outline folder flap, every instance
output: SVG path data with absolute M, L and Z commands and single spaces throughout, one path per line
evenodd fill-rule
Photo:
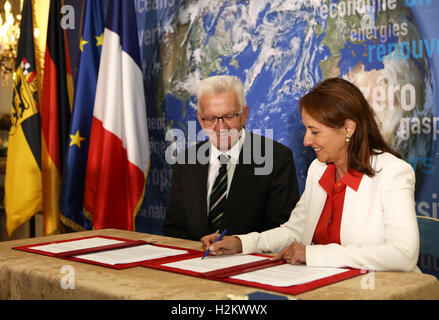
M 68 251 L 55 252 L 57 251 L 43 249 L 40 247 L 47 247 L 52 245 L 63 244 L 67 244 L 70 242 L 81 241 L 86 240 L 99 239 L 116 240 L 116 243 L 127 242 L 131 240 L 126 239 L 108 236 L 97 235 L 97 236 L 80 237 L 78 238 L 70 239 L 55 241 L 40 243 L 22 246 L 13 247 L 12 249 L 22 251 L 35 253 L 54 257 L 58 257 L 57 254 L 62 252 L 66 252 Z M 78 248 L 74 250 L 80 250 L 85 249 L 90 247 L 86 247 L 84 248 Z M 110 244 L 115 244 L 114 241 Z M 96 247 L 103 246 L 101 245 Z
M 65 257 L 69 257 L 73 256 L 99 252 L 112 250 L 131 247 L 140 245 L 151 244 L 151 242 L 149 242 L 142 240 L 137 240 L 133 241 L 130 241 L 114 244 L 96 247 L 87 248 L 83 249 L 69 251 L 57 253 L 56 252 L 55 256 L 60 258 Z
M 213 278 L 218 279 L 223 279 L 235 275 L 248 272 L 265 268 L 282 264 L 286 263 L 284 260 L 280 260 L 274 261 L 267 259 L 268 260 L 257 261 L 231 267 L 213 271 L 202 274 L 202 276 L 211 279 Z
M 156 265 L 157 269 L 161 269 L 161 265 L 167 263 L 178 261 L 182 260 L 189 259 L 196 257 L 201 257 L 203 254 L 203 252 L 197 250 L 181 248 L 188 251 L 188 253 L 181 255 L 172 256 L 160 258 L 148 261 L 146 261 L 141 265 L 145 267 L 151 267 Z M 161 245 L 165 248 L 166 246 Z M 177 247 L 171 247 L 174 248 L 179 248 Z
M 163 261 L 167 261 L 171 259 L 181 259 L 185 257 L 204 254 L 201 251 L 173 246 L 169 245 L 159 244 L 154 241 L 150 242 L 142 240 L 134 240 L 118 238 L 110 236 L 96 235 L 98 236 L 93 236 L 70 239 L 51 242 L 40 243 L 22 246 L 13 247 L 12 249 L 22 251 L 34 253 L 62 259 L 66 259 L 116 269 L 123 269 L 138 266 L 148 262 L 158 263 Z M 164 257 L 132 262 L 116 264 L 112 264 L 86 259 L 82 255 L 104 252 L 112 250 L 130 248 L 130 247 L 146 245 L 147 244 L 155 247 L 159 247 L 186 251 L 185 253 Z M 47 246 L 71 242 L 81 240 L 93 239 L 94 238 L 100 238 L 112 240 L 117 240 L 118 242 L 105 245 L 101 245 L 93 247 L 85 247 L 72 250 L 57 252 L 52 249 L 51 251 L 46 251 L 39 247 L 43 246 Z

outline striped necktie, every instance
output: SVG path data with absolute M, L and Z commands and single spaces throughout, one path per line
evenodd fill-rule
M 229 159 L 228 156 L 222 154 L 218 157 L 221 164 L 218 174 L 216 178 L 211 192 L 209 205 L 210 205 L 208 218 L 209 228 L 212 233 L 217 231 L 221 232 L 223 228 L 222 224 L 225 205 L 227 198 L 227 164 Z

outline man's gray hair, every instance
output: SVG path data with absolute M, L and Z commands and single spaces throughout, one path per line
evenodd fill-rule
M 237 98 L 240 105 L 242 111 L 246 105 L 246 101 L 245 96 L 243 85 L 241 81 L 238 77 L 234 76 L 226 75 L 219 75 L 217 76 L 212 76 L 201 80 L 197 89 L 197 98 L 198 102 L 197 106 L 199 112 L 200 108 L 199 101 L 203 95 L 208 94 L 214 93 L 218 94 L 232 90 L 236 91 Z

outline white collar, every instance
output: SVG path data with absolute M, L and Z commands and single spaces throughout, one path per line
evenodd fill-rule
M 223 152 L 219 151 L 212 143 L 211 145 L 210 160 L 210 164 L 216 163 L 218 162 L 219 163 L 218 157 L 222 154 L 228 155 L 231 160 L 230 163 L 234 164 L 238 163 L 239 157 L 240 152 L 244 141 L 246 133 L 246 129 L 243 128 L 239 133 L 240 136 L 238 140 L 230 149 L 225 152 Z

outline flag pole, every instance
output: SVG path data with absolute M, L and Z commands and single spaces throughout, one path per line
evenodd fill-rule
M 35 238 L 36 234 L 35 236 L 35 215 L 30 218 L 30 238 Z

